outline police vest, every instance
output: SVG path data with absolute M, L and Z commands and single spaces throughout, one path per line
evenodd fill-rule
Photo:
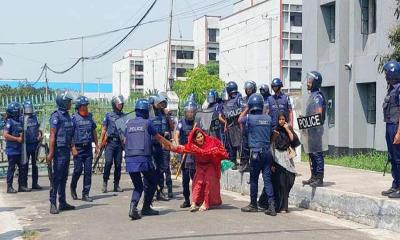
M 116 120 L 117 120 L 123 116 L 123 113 L 121 112 L 119 113 L 113 112 L 109 113 L 108 114 L 108 120 L 107 133 L 107 137 L 114 138 L 119 138 L 119 134 L 118 130 L 116 126 Z
M 323 125 L 325 120 L 326 114 L 326 103 L 325 98 L 322 92 L 318 91 L 313 91 L 315 92 L 311 92 L 310 100 L 309 100 L 306 111 L 306 115 L 308 116 L 313 115 L 317 113 L 316 109 L 322 107 L 322 123 Z
M 399 97 L 400 93 L 400 84 L 397 84 L 390 90 L 384 100 L 383 107 L 384 122 L 389 123 L 397 124 L 399 122 L 400 112 L 400 101 Z
M 187 143 L 188 142 L 188 138 L 189 134 L 191 131 L 193 127 L 194 123 L 194 121 L 191 121 L 191 123 L 185 119 L 184 118 L 180 120 L 179 124 L 181 124 L 181 126 L 179 138 L 179 143 L 182 145 Z
M 167 118 L 164 113 L 160 113 L 162 114 L 156 114 L 156 115 L 152 120 L 153 125 L 157 133 L 158 133 L 163 136 L 165 136 L 165 133 L 168 132 L 168 125 Z
M 27 120 L 26 125 L 27 123 L 26 130 L 26 136 L 25 136 L 27 145 L 28 144 L 36 143 L 38 142 L 37 138 L 39 134 L 39 126 L 40 126 L 36 115 L 32 115 L 28 117 Z
M 253 150 L 260 150 L 269 147 L 270 140 L 272 128 L 271 127 L 271 117 L 267 115 L 261 114 L 260 115 L 248 114 L 247 116 L 248 136 L 248 140 L 249 148 Z
M 151 137 L 148 131 L 148 120 L 140 118 L 135 118 L 137 119 L 132 119 L 127 122 L 126 133 L 127 131 L 125 146 L 125 157 L 142 156 L 151 156 Z
M 68 147 L 70 146 L 72 142 L 73 132 L 73 124 L 70 115 L 66 112 L 62 113 L 64 112 L 58 110 L 58 111 L 53 112 L 52 116 L 52 118 L 54 114 L 58 116 L 58 129 L 56 129 L 56 146 L 59 147 Z
M 74 139 L 74 143 L 77 144 L 88 144 L 92 143 L 93 139 L 93 129 L 92 131 L 93 121 L 92 115 L 90 112 L 88 116 L 84 117 L 79 114 L 80 113 L 76 113 L 73 115 L 73 119 L 75 123 Z
M 237 97 L 236 97 L 228 100 L 224 106 L 224 110 L 223 110 L 226 121 L 227 119 L 228 124 L 237 123 L 238 118 L 242 111 L 242 106 L 240 106 L 238 102 Z
M 277 98 L 276 98 L 273 96 L 268 97 L 269 107 L 269 115 L 271 116 L 273 125 L 276 125 L 278 120 L 278 116 L 280 112 L 283 112 L 285 115 L 285 117 L 288 121 L 289 113 L 289 97 L 287 96 L 283 93 L 281 93 L 281 95 Z
M 10 124 L 11 128 L 9 134 L 15 137 L 19 137 L 23 132 L 23 128 L 22 123 L 11 118 L 10 118 L 7 120 L 7 124 Z M 18 153 L 20 154 L 22 145 L 21 143 L 14 141 L 6 141 L 6 147 L 7 153 L 11 151 L 11 152 Z

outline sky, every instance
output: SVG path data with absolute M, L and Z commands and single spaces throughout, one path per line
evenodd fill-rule
M 12 1 L 2 1 L 0 11 L 0 42 L 31 42 L 66 38 L 98 33 L 133 25 L 137 22 L 154 0 L 70 0 L 66 1 L 42 0 L 14 0 Z M 27 78 L 29 82 L 33 82 L 39 77 L 42 66 L 46 63 L 53 69 L 57 71 L 66 69 L 76 61 L 82 54 L 82 40 L 75 40 L 66 42 L 43 45 L 0 45 L 0 58 L 4 59 L 0 69 L 0 79 L 23 79 Z M 108 55 L 98 60 L 84 63 L 84 76 L 85 82 L 97 82 L 100 77 L 102 82 L 112 82 L 112 63 L 122 58 L 125 51 L 133 48 L 138 49 L 147 48 L 168 38 L 168 20 L 163 21 L 142 26 L 130 36 L 128 40 Z M 232 11 L 232 4 L 235 0 L 174 0 L 174 14 L 173 31 L 172 38 L 192 39 L 192 21 L 206 14 L 224 16 L 229 15 Z M 129 30 L 125 30 L 114 34 L 90 39 L 83 40 L 83 56 L 91 56 L 103 52 L 120 40 Z M 144 21 L 169 17 L 170 0 L 158 0 L 156 5 Z M 63 76 L 48 72 L 48 81 L 64 81 L 81 82 L 82 72 L 81 64 Z

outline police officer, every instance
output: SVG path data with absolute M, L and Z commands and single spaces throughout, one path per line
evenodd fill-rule
M 400 64 L 392 59 L 386 63 L 383 67 L 385 74 L 386 80 L 389 86 L 388 91 L 383 104 L 384 121 L 386 124 L 386 140 L 388 152 L 388 159 L 391 164 L 391 171 L 393 179 L 391 188 L 387 190 L 382 192 L 382 196 L 387 196 L 390 198 L 400 198 L 400 127 L 399 129 L 400 112 Z
M 272 131 L 272 127 L 271 116 L 263 114 L 264 103 L 262 95 L 256 94 L 252 94 L 248 100 L 248 106 L 244 112 L 239 116 L 239 122 L 243 125 L 248 125 L 248 140 L 251 158 L 250 161 L 250 204 L 240 210 L 243 212 L 257 212 L 258 210 L 257 202 L 258 186 L 258 179 L 261 172 L 264 182 L 264 190 L 268 199 L 268 208 L 265 212 L 266 215 L 276 216 L 273 188 L 271 178 L 271 166 L 273 159 L 270 146 Z
M 49 153 L 47 157 L 47 163 L 53 161 L 53 187 L 50 191 L 50 214 L 57 214 L 61 211 L 72 210 L 76 208 L 66 202 L 65 189 L 68 176 L 69 164 L 73 133 L 73 124 L 69 112 L 71 107 L 72 95 L 67 91 L 59 93 L 56 98 L 56 102 L 58 109 L 51 114 L 50 121 Z M 59 197 L 59 205 L 58 209 L 56 204 L 57 194 Z
M 283 85 L 282 81 L 278 78 L 274 78 L 272 81 L 271 86 L 275 94 L 269 97 L 266 104 L 267 112 L 271 117 L 272 119 L 273 129 L 277 126 L 278 116 L 280 112 L 284 112 L 286 119 L 288 119 L 288 123 L 293 124 L 293 120 L 292 107 L 289 97 L 280 90 L 283 86 Z
M 161 144 L 157 141 L 153 141 L 153 148 L 154 154 L 153 156 L 155 161 L 159 187 L 157 191 L 156 199 L 158 200 L 167 201 L 173 197 L 172 184 L 171 172 L 170 167 L 170 151 L 162 148 Z M 158 95 L 154 102 L 154 112 L 155 116 L 151 120 L 157 133 L 169 140 L 171 140 L 171 132 L 173 129 L 173 123 L 167 110 L 167 98 L 162 95 Z M 165 196 L 163 192 L 164 184 L 164 180 L 166 184 L 168 189 L 168 196 Z
M 25 169 L 28 170 L 29 168 L 29 161 L 31 158 L 32 166 L 32 189 L 40 190 L 42 188 L 38 183 L 37 150 L 39 143 L 43 138 L 43 133 L 39 129 L 40 125 L 38 121 L 37 116 L 34 112 L 33 105 L 29 99 L 23 102 L 24 115 L 26 115 L 21 117 L 21 122 L 23 123 L 26 116 L 26 125 L 27 123 L 25 135 L 26 151 L 26 165 L 27 165 Z M 24 181 L 26 187 L 27 185 L 27 181 L 28 171 L 23 175 L 27 178 Z
M 221 136 L 219 116 L 220 111 L 219 109 L 220 105 L 218 102 L 219 99 L 217 90 L 212 89 L 208 91 L 207 96 L 207 100 L 206 98 L 207 105 L 205 109 L 197 113 L 195 121 L 197 122 L 197 126 L 199 127 L 208 134 L 221 140 Z M 186 102 L 187 103 L 191 101 Z
M 309 156 L 311 164 L 311 176 L 309 180 L 302 181 L 303 185 L 308 185 L 308 184 L 312 187 L 319 187 L 323 186 L 324 170 L 324 164 L 323 143 L 323 139 L 324 130 L 322 125 L 321 127 L 313 128 L 308 130 L 308 134 L 309 136 L 308 140 Z M 307 90 L 311 93 L 308 103 L 306 107 L 306 115 L 308 116 L 318 114 L 322 114 L 322 121 L 325 122 L 326 106 L 326 102 L 325 98 L 320 89 L 322 82 L 322 75 L 316 71 L 312 71 L 307 74 Z
M 268 98 L 271 96 L 269 86 L 266 84 L 262 84 L 259 89 L 260 94 L 263 96 L 265 108 L 265 111 L 267 111 L 268 105 L 267 106 L 268 100 Z
M 93 119 L 92 114 L 88 110 L 89 100 L 86 96 L 81 96 L 76 99 L 75 106 L 76 111 L 72 117 L 72 121 L 74 125 L 74 133 L 73 140 L 74 146 L 74 151 L 77 155 L 74 155 L 74 169 L 73 173 L 70 187 L 71 195 L 74 200 L 77 200 L 78 198 L 76 191 L 77 183 L 83 170 L 84 174 L 82 194 L 82 201 L 92 202 L 93 200 L 89 195 L 91 184 L 93 155 L 92 142 L 94 142 L 96 147 L 96 152 L 97 154 L 98 144 L 96 130 L 96 125 Z
M 239 171 L 244 172 L 249 170 L 249 165 L 248 167 L 250 154 L 249 152 L 248 141 L 248 130 L 246 125 L 241 125 L 242 135 L 241 152 L 240 161 L 241 167 Z M 255 93 L 256 93 L 257 89 L 256 83 L 253 81 L 246 81 L 244 87 L 246 96 L 243 99 L 243 110 L 247 107 L 248 101 L 251 95 Z
M 238 121 L 239 116 L 242 110 L 242 99 L 241 95 L 238 91 L 238 87 L 236 83 L 232 81 L 227 83 L 226 90 L 228 94 L 229 98 L 224 105 L 223 109 L 223 113 L 220 113 L 219 118 L 221 122 L 224 126 L 224 130 L 226 141 L 226 147 L 229 156 L 229 160 L 236 164 L 232 169 L 237 169 L 237 152 L 241 142 L 241 136 L 240 127 Z
M 15 171 L 15 166 L 17 165 L 19 170 L 18 181 L 19 186 L 18 191 L 21 192 L 27 192 L 29 191 L 24 184 L 24 175 L 26 171 L 25 167 L 22 163 L 21 155 L 23 138 L 23 127 L 20 121 L 20 104 L 16 102 L 13 102 L 8 105 L 6 110 L 7 114 L 6 124 L 3 132 L 3 136 L 6 141 L 6 152 L 8 161 L 7 178 L 7 193 L 18 193 L 13 187 L 13 179 Z
M 184 106 L 184 116 L 178 122 L 174 138 L 175 143 L 182 145 L 187 144 L 188 140 L 189 133 L 190 133 L 194 126 L 194 121 L 197 109 L 197 104 L 192 101 L 187 101 Z M 195 165 L 194 156 L 187 154 L 182 155 L 181 153 L 178 157 L 180 162 L 184 161 L 183 157 L 186 157 L 185 162 L 182 168 L 182 182 L 184 201 L 180 206 L 182 208 L 187 208 L 191 206 L 190 197 L 190 187 L 189 189 L 190 180 L 193 180 L 195 173 Z
M 124 135 L 125 139 L 125 153 L 126 169 L 130 176 L 134 187 L 130 204 L 129 217 L 133 220 L 141 219 L 141 215 L 151 216 L 149 215 L 157 215 L 160 213 L 151 208 L 151 203 L 156 190 L 157 182 L 157 178 L 154 166 L 152 160 L 152 139 L 160 142 L 165 146 L 170 146 L 170 142 L 162 137 L 157 131 L 153 125 L 152 121 L 148 120 L 149 116 L 149 102 L 145 99 L 139 99 L 135 105 L 136 118 L 128 120 Z M 137 208 L 140 199 L 143 192 L 144 189 L 144 197 L 143 206 L 140 214 Z
M 105 164 L 103 177 L 103 181 L 102 192 L 105 193 L 107 192 L 107 185 L 109 178 L 112 165 L 114 164 L 114 192 L 123 192 L 119 185 L 120 180 L 121 176 L 122 152 L 123 150 L 119 132 L 116 126 L 116 120 L 124 116 L 123 110 L 124 104 L 124 100 L 123 96 L 112 97 L 112 112 L 106 113 L 105 117 L 103 121 L 103 125 L 100 139 L 102 144 L 106 141 L 105 155 Z
M 228 92 L 227 94 L 226 88 L 223 88 L 222 92 L 221 90 L 221 99 L 217 106 L 216 110 L 218 114 L 218 116 L 223 115 L 223 112 L 224 106 L 229 99 Z M 223 143 L 225 148 L 227 148 L 226 142 L 225 131 L 224 133 L 224 128 L 221 121 L 220 122 L 220 132 L 221 140 Z

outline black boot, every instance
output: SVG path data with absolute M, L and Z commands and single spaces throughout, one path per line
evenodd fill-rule
M 263 211 L 264 211 L 268 208 L 268 204 L 267 197 L 265 191 L 262 191 L 262 192 L 259 198 L 258 203 L 258 208 Z
M 317 174 L 313 182 L 312 181 L 309 185 L 314 188 L 317 187 L 323 187 L 323 178 L 324 178 L 323 174 Z
M 114 192 L 122 192 L 124 191 L 120 188 L 119 184 L 114 184 Z
M 78 198 L 76 191 L 76 188 L 75 188 L 71 186 L 70 188 L 71 196 L 73 200 L 77 200 Z
M 43 189 L 42 188 L 39 184 L 35 183 L 33 184 L 32 185 L 32 189 L 39 190 Z
M 165 195 L 162 190 L 158 191 L 157 190 L 156 200 L 159 201 L 169 201 L 168 197 L 166 196 Z
M 172 186 L 169 186 L 168 189 L 168 198 L 171 199 L 173 198 L 173 193 Z
M 76 207 L 67 203 L 65 203 L 61 205 L 60 203 L 59 210 L 60 211 L 65 211 L 74 210 L 75 208 Z
M 9 193 L 14 194 L 18 192 L 11 186 L 8 186 L 7 189 L 7 193 Z
M 258 209 L 257 204 L 251 204 L 251 202 L 248 206 L 241 208 L 241 211 L 244 212 L 258 212 Z
M 28 188 L 24 186 L 19 186 L 18 191 L 19 192 L 30 192 L 32 191 Z
M 400 190 L 397 191 L 392 193 L 387 196 L 390 198 L 397 198 L 395 199 L 400 198 Z
M 315 181 L 316 176 L 312 173 L 310 179 L 306 180 L 304 180 L 302 181 L 303 187 L 305 185 L 309 185 L 311 183 Z
M 103 181 L 102 189 L 102 193 L 107 193 L 107 181 Z
M 385 191 L 382 191 L 381 195 L 382 194 L 384 196 L 388 196 L 393 193 L 394 193 L 399 190 L 400 189 L 398 189 L 391 187 L 391 188 Z
M 159 211 L 154 210 L 149 206 L 145 207 L 143 207 L 141 211 L 141 214 L 144 216 L 152 216 L 159 215 Z
M 82 201 L 91 202 L 93 202 L 93 199 L 88 195 L 90 194 L 84 194 L 82 197 Z
M 51 204 L 50 209 L 50 214 L 59 214 L 59 211 L 56 205 L 57 204 Z
M 180 208 L 189 208 L 191 206 L 190 201 L 185 200 L 180 206 Z
M 129 213 L 129 217 L 133 220 L 137 220 L 141 218 L 141 217 L 135 203 L 133 202 L 131 202 L 130 207 Z
M 268 201 L 268 205 L 269 205 L 267 210 L 264 213 L 267 215 L 271 216 L 275 216 L 277 215 L 275 207 L 275 202 L 273 201 Z

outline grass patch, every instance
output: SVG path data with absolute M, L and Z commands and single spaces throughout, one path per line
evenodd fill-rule
M 332 165 L 347 167 L 351 168 L 367 170 L 379 172 L 383 172 L 386 164 L 387 158 L 387 153 L 377 152 L 369 152 L 371 153 L 360 154 L 356 154 L 352 156 L 325 156 L 325 164 Z M 308 159 L 308 154 L 302 154 L 302 161 L 307 163 Z M 387 173 L 390 173 L 391 166 L 388 163 Z
M 23 230 L 22 234 L 21 235 L 22 239 L 27 240 L 35 240 L 39 239 L 39 232 L 32 230 Z

